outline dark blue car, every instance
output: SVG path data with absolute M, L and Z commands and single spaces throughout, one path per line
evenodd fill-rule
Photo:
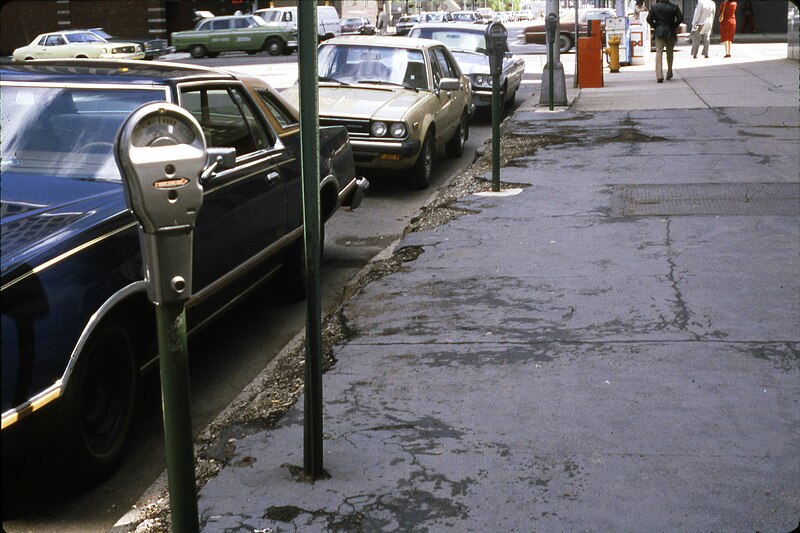
M 118 461 L 129 429 L 139 374 L 157 361 L 154 314 L 146 295 L 136 222 L 125 204 L 120 176 L 113 153 L 115 135 L 128 115 L 145 102 L 170 101 L 190 110 L 202 127 L 209 147 L 233 147 L 236 151 L 236 165 L 215 174 L 204 186 L 204 198 L 194 234 L 193 296 L 186 306 L 190 332 L 204 325 L 265 279 L 282 272 L 303 296 L 302 208 L 298 112 L 263 81 L 204 68 L 155 63 L 86 60 L 37 61 L 0 67 L 2 244 L 2 424 L 4 440 L 23 417 L 42 409 L 56 414 L 61 435 L 76 463 L 103 474 Z M 358 206 L 367 182 L 356 178 L 352 154 L 344 128 L 324 128 L 320 133 L 321 214 L 325 221 L 342 205 Z

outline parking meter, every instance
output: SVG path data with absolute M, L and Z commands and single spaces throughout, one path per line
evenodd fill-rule
M 500 76 L 502 72 L 503 60 L 508 50 L 507 41 L 508 33 L 503 24 L 496 22 L 491 22 L 485 30 L 485 37 L 489 59 L 490 71 L 492 83 L 492 192 L 499 192 L 500 188 L 500 136 L 501 100 L 505 95 L 501 95 Z
M 152 302 L 159 304 L 187 300 L 191 294 L 192 264 L 192 232 L 203 198 L 201 175 L 206 167 L 207 153 L 205 137 L 197 121 L 189 112 L 174 104 L 161 102 L 145 104 L 134 111 L 123 125 L 118 135 L 116 150 L 117 163 L 122 173 L 126 202 L 139 222 L 146 274 L 148 296 Z
M 545 24 L 545 28 L 547 41 L 548 45 L 552 46 L 556 41 L 558 30 L 558 25 L 559 25 L 556 13 L 550 13 L 547 18 Z
M 504 25 L 498 22 L 491 22 L 485 30 L 485 35 L 487 50 L 490 60 L 490 70 L 492 75 L 499 75 L 502 70 L 502 62 L 505 55 L 509 50 L 507 45 L 508 33 Z

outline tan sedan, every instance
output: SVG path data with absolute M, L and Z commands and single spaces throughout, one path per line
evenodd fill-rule
M 427 188 L 438 149 L 443 147 L 449 157 L 461 157 L 469 131 L 469 119 L 472 112 L 470 80 L 461 70 L 448 49 L 441 43 L 433 40 L 383 36 L 379 37 L 342 37 L 329 40 L 320 45 L 318 57 L 320 125 L 343 125 L 347 127 L 357 167 L 367 170 L 376 169 L 404 171 L 408 185 L 414 188 Z M 282 94 L 292 103 L 298 104 L 298 87 L 294 86 Z

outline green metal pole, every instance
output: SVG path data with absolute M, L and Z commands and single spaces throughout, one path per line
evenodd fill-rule
M 497 58 L 494 58 L 490 61 L 492 70 L 492 134 L 492 192 L 500 192 L 500 141 L 501 97 L 499 83 L 500 77 L 496 67 Z
M 170 504 L 173 531 L 177 533 L 193 533 L 199 531 L 198 512 L 196 495 L 195 464 L 191 418 L 189 377 L 185 311 L 183 302 L 170 302 L 155 305 L 157 325 L 159 357 L 162 393 L 162 403 Z
M 319 187 L 320 180 L 319 171 L 318 65 L 317 54 L 317 2 L 303 1 L 298 4 L 298 46 L 302 176 L 304 229 L 304 240 L 306 256 L 306 278 L 307 300 L 304 399 L 304 475 L 311 480 L 319 479 L 323 474 L 322 385 L 321 286 L 320 282 L 321 260 L 321 233 Z

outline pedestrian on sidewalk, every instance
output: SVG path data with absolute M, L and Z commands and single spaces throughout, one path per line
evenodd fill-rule
M 744 16 L 742 33 L 756 33 L 755 26 L 753 7 L 752 0 L 746 0 L 746 1 L 743 7 L 743 14 Z
M 650 26 L 654 28 L 655 41 L 656 45 L 656 61 L 655 67 L 657 82 L 661 83 L 664 81 L 662 61 L 664 51 L 666 48 L 667 64 L 667 71 L 666 80 L 673 78 L 672 68 L 674 47 L 677 39 L 677 28 L 683 21 L 683 16 L 678 6 L 670 3 L 669 0 L 658 0 L 651 8 L 646 20 Z
M 725 52 L 725 58 L 731 58 L 731 46 L 736 30 L 736 15 L 737 3 L 733 0 L 724 0 L 720 8 L 719 16 L 720 28 L 720 40 L 723 44 Z
M 692 24 L 692 47 L 691 51 L 693 58 L 696 58 L 700 44 L 702 43 L 704 57 L 709 58 L 710 33 L 712 29 L 716 6 L 713 0 L 699 0 L 695 9 Z

